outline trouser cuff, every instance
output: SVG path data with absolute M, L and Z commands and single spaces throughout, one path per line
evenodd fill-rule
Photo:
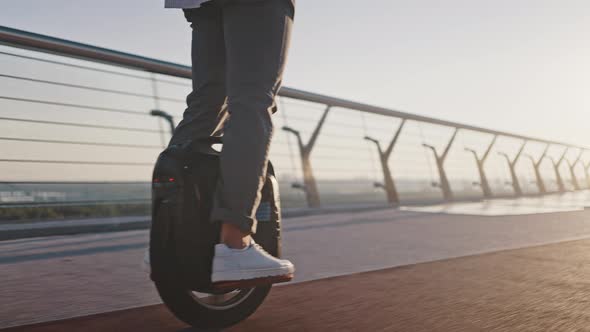
M 255 218 L 249 217 L 242 214 L 236 213 L 230 210 L 225 208 L 215 207 L 212 212 L 211 219 L 212 222 L 220 222 L 224 223 L 231 224 L 238 227 L 241 231 L 249 235 L 256 233 L 257 221 Z

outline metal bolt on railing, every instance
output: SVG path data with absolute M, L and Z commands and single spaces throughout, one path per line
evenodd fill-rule
M 386 190 L 386 186 L 381 182 L 374 182 L 373 184 L 374 188 L 380 188 L 384 190 Z

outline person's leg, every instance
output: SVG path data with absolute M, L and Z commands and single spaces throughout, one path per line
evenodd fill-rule
M 192 48 L 191 52 L 192 64 L 192 82 L 193 90 L 187 97 L 187 108 L 183 115 L 183 119 L 175 129 L 171 139 L 169 145 L 183 144 L 193 140 L 206 138 L 218 132 L 227 114 L 227 109 L 224 105 L 226 97 L 225 45 L 223 39 L 221 8 L 213 6 L 203 6 L 202 8 L 186 10 L 185 15 L 188 20 L 192 22 Z M 142 264 L 145 270 L 150 271 L 149 248 L 145 253 Z M 211 147 L 205 144 L 195 147 L 204 153 L 211 153 Z
M 216 246 L 212 269 L 212 281 L 218 285 L 228 283 L 231 288 L 239 287 L 243 283 L 248 285 L 289 281 L 293 277 L 294 267 L 290 261 L 274 258 L 251 240 L 249 235 L 256 232 L 256 210 L 260 202 L 262 188 L 266 176 L 269 148 L 273 130 L 271 116 L 275 105 L 274 100 L 280 85 L 287 52 L 294 8 L 289 0 L 229 0 L 223 6 L 223 24 L 226 55 L 228 107 L 229 117 L 224 134 L 221 156 L 221 181 L 217 189 L 216 203 L 212 215 L 212 220 L 222 222 L 222 243 Z
M 192 62 L 192 84 L 193 90 L 187 97 L 187 108 L 183 114 L 183 118 L 175 130 L 169 144 L 180 144 L 190 141 L 206 138 L 218 132 L 227 114 L 225 105 L 226 95 L 225 49 L 221 11 L 220 7 L 209 5 L 205 5 L 201 8 L 186 10 L 185 15 L 193 27 L 191 56 Z M 210 147 L 203 145 L 202 152 L 208 152 Z
M 269 148 L 273 130 L 271 115 L 275 105 L 274 100 L 280 86 L 287 53 L 294 9 L 290 0 L 276 0 L 242 1 L 228 1 L 223 6 L 223 26 L 226 55 L 227 81 L 227 101 L 229 117 L 224 134 L 221 156 L 221 175 L 222 181 L 218 189 L 217 205 L 214 209 L 212 218 L 223 223 L 221 240 L 232 247 L 243 247 L 249 243 L 249 235 L 256 232 L 256 224 L 255 213 L 260 201 L 260 193 L 266 174 Z

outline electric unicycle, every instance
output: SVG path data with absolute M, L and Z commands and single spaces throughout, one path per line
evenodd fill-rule
M 218 289 L 211 282 L 211 271 L 214 247 L 219 242 L 220 224 L 210 222 L 214 194 L 219 176 L 219 156 L 214 154 L 197 153 L 191 144 L 169 147 L 159 155 L 152 177 L 152 222 L 150 234 L 150 251 L 151 277 L 163 302 L 176 317 L 188 324 L 200 328 L 220 328 L 230 326 L 243 320 L 253 313 L 263 301 L 271 289 L 270 284 L 248 288 Z M 269 162 L 266 180 L 262 192 L 262 199 L 256 215 L 258 223 L 254 240 L 273 256 L 279 257 L 281 253 L 280 203 L 277 183 L 272 166 Z M 221 142 L 211 140 L 211 144 Z

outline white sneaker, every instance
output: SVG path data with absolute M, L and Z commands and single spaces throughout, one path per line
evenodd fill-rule
M 223 244 L 216 244 L 212 270 L 212 282 L 216 283 L 230 281 L 235 281 L 257 279 L 265 279 L 274 280 L 282 282 L 291 280 L 295 269 L 293 264 L 289 261 L 276 258 L 268 253 L 260 246 L 252 240 L 250 246 L 243 249 L 232 249 Z
M 151 266 L 150 259 L 149 246 L 145 251 L 143 259 L 141 263 L 142 269 L 143 270 L 149 274 L 151 274 Z

